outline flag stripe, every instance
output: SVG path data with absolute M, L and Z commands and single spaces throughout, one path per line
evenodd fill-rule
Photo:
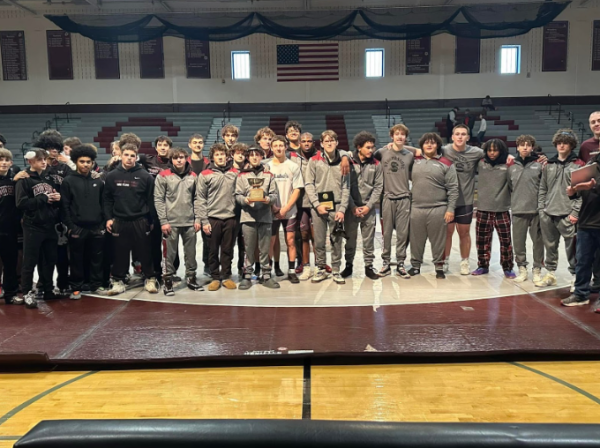
M 339 80 L 339 48 L 337 43 L 317 43 L 313 44 L 295 44 L 277 45 L 277 81 L 285 82 L 302 81 L 326 81 Z
M 278 79 L 278 82 L 285 82 L 306 81 L 338 81 L 340 77 L 336 77 L 334 78 L 316 78 L 312 79 L 308 78 L 296 78 Z
M 278 67 L 278 71 L 282 71 L 283 72 L 287 71 L 306 70 L 313 70 L 317 69 L 322 70 L 334 70 L 337 74 L 338 66 L 336 65 L 334 66 L 329 66 L 307 67 L 302 66 L 292 67 Z

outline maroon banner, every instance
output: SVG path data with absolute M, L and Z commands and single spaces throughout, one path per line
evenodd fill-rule
M 209 41 L 191 40 L 186 39 L 185 42 L 186 66 L 187 72 L 187 78 L 197 78 L 208 79 L 211 77 L 210 70 L 210 56 Z
M 22 80 L 27 80 L 27 70 L 25 44 L 24 31 L 2 31 L 0 34 L 0 46 L 2 59 L 3 77 L 3 81 Z
M 456 38 L 455 63 L 455 73 L 480 73 L 480 39 L 457 37 Z
M 69 80 L 73 79 L 72 48 L 71 41 L 71 37 L 70 33 L 60 30 L 47 30 L 47 50 L 48 54 L 49 80 Z
M 417 39 L 411 39 L 406 41 L 406 75 L 421 74 L 428 74 L 430 69 L 431 49 L 431 36 L 427 36 Z
M 552 22 L 545 26 L 544 25 L 543 40 L 542 71 L 548 72 L 567 71 L 567 58 L 569 25 L 568 21 L 561 21 L 559 22 Z
M 114 42 L 103 42 L 95 41 L 94 44 L 95 69 L 96 73 L 96 79 L 120 79 L 120 73 L 119 56 L 118 43 Z
M 162 37 L 139 43 L 140 63 L 140 78 L 145 79 L 157 79 L 164 78 L 164 66 L 163 43 Z
M 600 20 L 595 20 L 593 23 L 593 31 L 592 54 L 592 71 L 596 71 L 600 70 Z

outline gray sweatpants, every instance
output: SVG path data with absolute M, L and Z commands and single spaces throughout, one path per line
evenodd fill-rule
M 326 264 L 326 240 L 328 226 L 330 233 L 334 228 L 336 223 L 335 218 L 336 211 L 330 210 L 327 215 L 319 215 L 315 209 L 312 209 L 311 212 L 313 224 L 314 236 L 314 244 L 316 255 L 316 265 L 318 269 L 323 269 Z M 331 247 L 331 254 L 332 272 L 337 274 L 340 270 L 342 254 L 343 235 L 330 235 Z M 339 208 L 336 205 L 336 210 Z
M 522 266 L 527 267 L 526 242 L 528 230 L 533 244 L 533 268 L 541 268 L 544 256 L 544 243 L 541 230 L 539 214 L 512 214 L 512 236 L 514 253 L 517 266 Z
M 271 237 L 271 223 L 265 223 L 249 222 L 247 223 L 242 223 L 242 231 L 246 255 L 246 259 L 244 271 L 244 277 L 250 279 L 254 273 L 255 255 L 256 248 L 258 245 L 262 277 L 266 279 L 271 278 L 271 269 L 269 265 L 269 252 Z
M 174 262 L 178 252 L 179 240 L 180 235 L 183 243 L 186 277 L 196 277 L 197 264 L 196 259 L 196 243 L 197 239 L 195 230 L 193 226 L 187 227 L 171 227 L 171 233 L 165 238 L 166 246 L 166 257 L 163 251 L 163 277 L 169 277 L 175 275 L 176 271 L 174 266 Z
M 545 250 L 545 266 L 548 271 L 556 271 L 558 260 L 558 247 L 561 235 L 563 237 L 565 245 L 565 249 L 569 265 L 568 269 L 571 274 L 575 274 L 576 260 L 575 262 L 576 246 L 575 236 L 576 234 L 576 225 L 571 224 L 567 216 L 548 216 L 545 212 L 540 212 L 540 224 Z
M 385 265 L 389 265 L 391 261 L 391 243 L 394 229 L 396 231 L 396 258 L 399 265 L 404 263 L 406 256 L 406 250 L 408 242 L 411 205 L 410 198 L 406 198 L 393 200 L 384 197 L 382 205 L 383 233 L 383 245 L 382 258 Z
M 436 267 L 443 265 L 443 257 L 445 248 L 447 232 L 447 225 L 444 219 L 447 209 L 446 205 L 432 208 L 412 208 L 410 218 L 410 237 L 411 263 L 412 267 L 419 269 L 423 262 L 426 240 L 429 239 L 431 246 L 433 262 Z
M 357 217 L 349 210 L 345 215 L 345 232 L 346 236 L 345 253 L 345 259 L 347 264 L 353 264 L 356 252 L 358 232 L 359 226 L 361 231 L 363 250 L 363 254 L 365 267 L 372 267 L 374 259 L 374 246 L 376 223 L 376 212 L 374 208 L 368 215 L 362 218 Z

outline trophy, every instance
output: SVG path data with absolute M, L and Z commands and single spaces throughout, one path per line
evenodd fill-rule
M 248 196 L 248 202 L 267 202 L 264 196 L 264 192 L 262 187 L 264 183 L 265 178 L 248 177 L 248 182 L 251 187 L 250 192 Z

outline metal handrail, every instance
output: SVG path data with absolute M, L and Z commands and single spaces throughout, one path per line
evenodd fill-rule
M 69 107 L 67 107 L 66 111 L 67 109 L 66 116 L 67 122 L 70 122 L 70 118 Z M 66 106 L 70 106 L 70 102 L 66 102 L 65 105 Z
M 552 104 L 550 100 L 549 102 L 549 112 L 548 112 L 550 116 L 552 113 Z M 551 99 L 552 95 L 550 94 L 548 94 L 548 98 Z
M 51 120 L 47 120 L 45 124 L 44 130 L 50 129 L 52 125 L 52 121 Z
M 388 102 L 388 100 L 386 97 L 385 102 L 385 118 L 387 119 L 387 123 L 388 127 L 392 127 L 390 126 L 391 118 L 391 109 Z
M 41 133 L 42 132 L 36 131 L 35 130 L 32 134 L 31 141 L 34 142 Z

